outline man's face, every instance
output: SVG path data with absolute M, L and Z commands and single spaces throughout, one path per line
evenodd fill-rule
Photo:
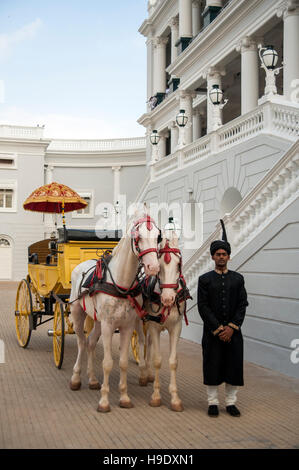
M 222 249 L 218 249 L 214 254 L 212 257 L 212 258 L 215 262 L 215 266 L 222 269 L 225 268 L 226 268 L 227 262 L 229 261 L 230 257 L 226 251 Z

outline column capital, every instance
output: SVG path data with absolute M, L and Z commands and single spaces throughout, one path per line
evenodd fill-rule
M 283 20 L 286 16 L 295 15 L 299 15 L 299 0 L 283 0 L 280 4 L 276 13 L 279 18 L 283 18 Z
M 112 168 L 111 166 L 112 170 L 116 172 L 121 170 L 122 166 L 112 166 Z
M 226 74 L 226 72 L 224 68 L 219 67 L 215 66 L 211 66 L 203 72 L 203 78 L 207 80 L 214 78 L 219 79 L 222 77 L 220 76 L 225 76 Z
M 241 53 L 249 51 L 256 51 L 257 49 L 257 40 L 254 38 L 249 36 L 245 36 L 239 41 L 236 47 L 236 51 Z
M 155 47 L 165 47 L 168 41 L 168 37 L 156 37 L 154 38 L 153 39 L 153 43 Z
M 176 97 L 177 100 L 188 98 L 190 98 L 194 99 L 197 95 L 198 94 L 194 91 L 188 90 L 179 90 L 179 92 Z
M 178 28 L 179 26 L 179 20 L 178 16 L 174 16 L 176 17 L 172 17 L 169 23 L 169 26 L 172 28 L 170 29 L 174 28 Z

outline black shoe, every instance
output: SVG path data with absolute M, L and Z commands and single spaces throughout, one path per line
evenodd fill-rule
M 214 417 L 218 416 L 219 414 L 218 406 L 216 405 L 210 405 L 208 408 L 208 415 Z
M 226 410 L 231 416 L 235 417 L 239 417 L 241 414 L 237 407 L 234 405 L 229 405 L 231 406 L 226 406 Z

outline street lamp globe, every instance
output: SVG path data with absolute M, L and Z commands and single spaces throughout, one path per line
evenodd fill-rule
M 277 64 L 278 60 L 278 54 L 277 52 L 272 45 L 269 45 L 264 48 L 261 49 L 261 57 L 264 64 L 266 68 L 270 70 L 274 70 Z
M 160 139 L 160 137 L 157 130 L 153 130 L 151 135 L 150 136 L 150 140 L 152 144 L 153 145 L 157 145 Z
M 217 105 L 221 104 L 223 97 L 223 92 L 219 87 L 219 85 L 215 84 L 211 86 L 212 87 L 209 92 L 210 99 L 212 103 L 212 104 Z
M 179 112 L 176 117 L 176 121 L 178 126 L 181 127 L 185 127 L 186 125 L 188 120 L 188 116 L 186 116 L 185 111 L 184 109 L 180 109 Z
M 166 232 L 166 236 L 170 238 L 170 236 L 174 231 L 179 239 L 180 236 L 181 234 L 181 228 L 180 226 L 174 217 L 169 217 L 168 222 L 165 226 L 164 229 L 165 234 Z

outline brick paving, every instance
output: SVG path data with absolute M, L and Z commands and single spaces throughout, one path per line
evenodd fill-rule
M 162 334 L 161 340 L 163 363 L 161 372 L 162 404 L 161 408 L 151 408 L 148 404 L 152 391 L 152 384 L 140 388 L 138 384 L 138 368 L 130 351 L 128 378 L 129 394 L 134 404 L 133 409 L 122 409 L 118 407 L 118 382 L 119 378 L 118 359 L 118 349 L 119 335 L 115 334 L 113 340 L 114 365 L 110 383 L 111 412 L 106 414 L 97 413 L 96 409 L 99 398 L 99 391 L 88 390 L 86 374 L 82 374 L 82 389 L 76 392 L 69 391 L 69 382 L 77 351 L 76 338 L 73 334 L 66 337 L 64 362 L 61 370 L 56 369 L 53 362 L 52 339 L 47 336 L 47 330 L 52 327 L 52 321 L 33 331 L 28 348 L 24 350 L 18 346 L 14 323 L 14 306 L 17 283 L 0 282 L 0 338 L 5 344 L 5 363 L 0 365 L 0 449 L 299 449 L 299 381 L 250 363 L 245 362 L 245 386 L 239 390 L 238 405 L 242 413 L 241 418 L 232 418 L 225 412 L 223 387 L 220 394 L 221 401 L 219 418 L 208 418 L 205 388 L 202 383 L 201 345 L 185 340 L 180 340 L 178 351 L 179 360 L 178 377 L 178 387 L 185 409 L 181 414 L 169 410 L 168 382 L 169 378 L 167 355 L 168 351 L 168 340 L 167 333 Z M 102 345 L 101 340 L 96 348 L 97 370 L 101 381 L 102 374 L 101 369 Z

